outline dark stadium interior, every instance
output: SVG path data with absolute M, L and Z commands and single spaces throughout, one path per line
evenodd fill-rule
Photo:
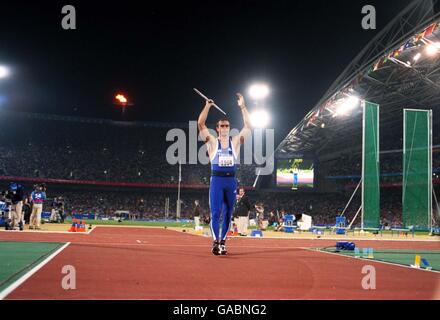
M 4 304 L 0 317 L 8 319 L 4 313 L 61 316 L 72 313 L 80 318 L 90 311 L 133 314 L 131 299 L 141 302 L 141 315 L 164 313 L 165 318 L 280 318 L 303 311 L 316 317 L 316 311 L 347 313 L 346 303 L 354 300 L 405 301 L 404 307 L 389 305 L 390 318 L 411 310 L 421 316 L 425 308 L 405 304 L 409 300 L 440 300 L 440 36 L 440 0 L 199 0 L 51 1 L 5 0 L 0 3 L 0 300 L 51 300 L 50 304 L 25 308 Z M 346 300 L 339 306 L 310 307 L 309 300 Z M 355 305 L 354 317 L 363 311 L 384 315 L 381 308 Z M 60 311 L 54 313 L 52 300 L 73 301 Z M 105 300 L 95 308 L 77 302 Z M 307 300 L 307 304 L 284 305 L 291 300 Z
M 235 106 L 234 93 L 245 88 L 253 78 L 268 80 L 273 88 L 272 95 L 268 100 L 275 136 L 276 157 L 282 159 L 297 156 L 313 162 L 314 171 L 313 189 L 282 190 L 276 186 L 276 173 L 256 178 L 256 164 L 240 164 L 237 175 L 238 185 L 246 187 L 253 202 L 262 201 L 267 212 L 284 209 L 294 214 L 311 213 L 316 224 L 333 224 L 336 216 L 341 213 L 361 177 L 362 112 L 360 107 L 346 117 L 336 117 L 326 110 L 328 100 L 343 94 L 348 86 L 364 99 L 380 104 L 380 152 L 381 214 L 384 223 L 401 225 L 402 141 L 402 108 L 433 108 L 433 183 L 437 194 L 440 181 L 440 118 L 436 109 L 439 103 L 440 57 L 421 59 L 417 70 L 405 69 L 388 61 L 372 72 L 375 60 L 395 49 L 398 42 L 409 39 L 429 25 L 413 26 L 419 16 L 415 15 L 401 23 L 388 24 L 411 1 L 392 1 L 384 5 L 379 1 L 369 1 L 378 7 L 380 29 L 372 32 L 355 32 L 360 17 L 349 18 L 348 12 L 358 12 L 359 4 L 337 1 L 314 8 L 309 15 L 295 15 L 306 4 L 257 4 L 250 10 L 251 2 L 239 1 L 233 10 L 216 3 L 216 17 L 208 18 L 204 13 L 212 3 L 200 5 L 194 11 L 155 4 L 146 12 L 139 12 L 132 4 L 119 8 L 81 4 L 80 28 L 73 33 L 50 29 L 53 21 L 59 24 L 59 8 L 29 6 L 23 3 L 10 5 L 7 18 L 0 20 L 0 38 L 9 44 L 0 54 L 1 59 L 11 63 L 13 73 L 0 86 L 0 176 L 4 189 L 10 181 L 21 182 L 30 193 L 34 182 L 47 182 L 48 198 L 65 195 L 68 213 L 91 212 L 110 216 L 117 210 L 129 210 L 144 219 L 164 218 L 166 197 L 170 199 L 170 218 L 175 218 L 179 167 L 167 163 L 166 152 L 170 143 L 164 138 L 170 128 L 179 128 L 188 133 L 188 121 L 196 120 L 203 103 L 190 89 L 201 84 L 231 115 L 231 122 L 239 128 L 243 123 Z M 182 169 L 182 217 L 190 217 L 194 200 L 200 200 L 203 214 L 208 215 L 209 165 L 183 164 Z M 113 93 L 124 90 L 133 99 L 134 105 L 124 114 L 112 103 Z M 346 213 L 349 219 L 355 214 L 360 202 L 358 194 Z M 414 46 L 402 53 L 406 60 L 418 48 Z M 148 30 L 142 40 L 132 30 Z M 315 40 L 308 46 L 302 45 L 311 34 Z M 10 26 L 16 27 L 13 36 L 7 31 Z M 121 18 L 120 24 L 111 24 L 114 18 Z M 40 22 L 39 29 L 26 28 Z M 256 19 L 263 11 L 266 19 Z M 210 115 L 211 125 L 218 119 Z M 438 30 L 429 37 L 439 37 Z M 27 24 L 16 23 L 25 19 Z

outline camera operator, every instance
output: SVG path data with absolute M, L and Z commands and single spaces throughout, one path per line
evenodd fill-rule
M 51 211 L 50 222 L 55 223 L 64 223 L 64 201 L 62 197 L 61 196 L 59 197 L 55 197 L 52 203 L 52 209 Z
M 244 188 L 240 186 L 237 196 L 237 200 L 234 212 L 234 218 L 235 216 L 234 222 L 238 227 L 238 231 L 241 236 L 246 236 L 248 232 L 249 218 L 249 213 L 252 207 L 249 199 L 245 192 Z
M 22 231 L 24 228 L 24 224 L 22 211 L 23 205 L 23 201 L 25 197 L 24 194 L 24 188 L 20 185 L 15 183 L 11 183 L 9 187 L 8 198 L 9 196 L 11 204 L 10 209 L 10 216 L 11 220 L 10 229 L 14 230 L 18 227 Z
M 23 202 L 23 216 L 24 224 L 30 224 L 30 218 L 32 210 L 32 203 L 31 205 L 32 200 L 31 196 L 28 196 L 27 198 L 26 196 Z
M 63 197 L 61 196 L 59 197 L 58 198 L 57 209 L 60 220 L 60 223 L 64 223 L 65 215 L 64 213 L 65 209 L 65 202 Z
M 1 199 L 4 204 L 2 205 L 2 209 L 5 227 L 5 230 L 10 230 L 11 228 L 11 212 L 12 196 L 8 189 L 1 192 Z
M 258 229 L 261 230 L 266 230 L 264 212 L 264 206 L 263 202 L 260 201 L 254 206 L 256 210 L 256 216 L 258 224 Z
M 200 207 L 199 200 L 195 200 L 194 203 L 193 212 L 194 218 L 194 222 L 196 227 L 200 226 Z
M 44 201 L 46 200 L 46 188 L 44 184 L 40 184 L 42 185 L 37 185 L 35 189 L 32 193 L 31 195 L 32 201 L 32 212 L 31 216 L 29 229 L 33 229 L 40 230 L 41 216 Z

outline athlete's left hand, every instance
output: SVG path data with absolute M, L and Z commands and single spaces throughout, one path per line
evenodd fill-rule
M 238 105 L 240 108 L 244 108 L 245 106 L 245 101 L 243 95 L 240 93 L 236 93 L 237 97 L 237 101 Z

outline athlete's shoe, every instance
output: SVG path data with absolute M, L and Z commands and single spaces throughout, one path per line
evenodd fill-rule
M 220 247 L 220 243 L 218 241 L 214 241 L 213 243 L 212 252 L 214 255 L 220 255 L 221 253 Z
M 227 255 L 227 250 L 225 244 L 225 240 L 222 240 L 220 243 L 220 251 L 221 255 Z

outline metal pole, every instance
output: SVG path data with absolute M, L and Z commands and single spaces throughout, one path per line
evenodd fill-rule
M 365 105 L 365 101 L 364 99 L 361 103 L 363 113 L 362 126 L 362 174 L 361 178 L 362 186 L 361 207 L 361 229 L 363 232 L 364 228 L 364 181 L 365 161 L 365 111 L 366 107 Z
M 345 212 L 350 204 L 353 198 L 361 184 L 362 180 L 363 179 L 361 179 L 358 184 L 351 197 L 348 202 L 346 206 L 340 215 L 341 216 L 343 216 Z
M 177 201 L 176 214 L 176 218 L 179 219 L 180 219 L 181 210 L 180 201 L 180 193 L 181 175 L 181 164 L 179 161 L 179 170 L 178 187 L 178 196 Z
M 434 197 L 435 202 L 437 210 L 437 219 L 440 219 L 440 209 L 435 192 L 434 188 L 432 191 L 432 193 Z M 434 226 L 436 223 L 436 219 L 434 214 L 434 210 L 432 210 L 432 218 L 431 231 L 432 231 Z
M 351 227 L 356 219 L 361 209 L 361 207 L 359 207 L 359 208 L 353 219 L 348 227 L 348 229 L 351 229 Z M 363 228 L 362 229 L 363 231 Z
M 428 182 L 430 190 L 428 198 L 429 213 L 429 227 L 431 234 L 433 231 L 433 218 L 432 197 L 433 190 L 432 179 L 432 127 L 432 110 L 429 110 L 428 115 L 428 129 L 429 127 L 428 135 L 428 142 L 429 140 L 428 148 L 429 146 L 428 163 L 429 168 L 428 171 Z
M 168 219 L 169 215 L 169 197 L 166 197 L 165 202 L 165 219 Z

